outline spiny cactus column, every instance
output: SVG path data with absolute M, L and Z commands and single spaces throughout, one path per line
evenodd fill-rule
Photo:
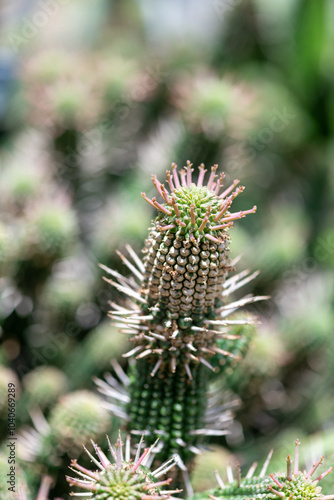
M 212 167 L 207 183 L 203 182 L 206 171 L 201 164 L 196 184 L 192 178 L 193 167 L 190 162 L 178 173 L 176 165 L 172 165 L 173 173 L 167 172 L 168 189 L 152 175 L 153 182 L 162 202 L 141 193 L 146 202 L 158 209 L 159 213 L 150 230 L 144 251 L 145 256 L 142 262 L 131 248 L 127 246 L 132 262 L 119 253 L 123 261 L 133 273 L 133 277 L 127 278 L 112 270 L 101 266 L 117 280 L 106 280 L 132 299 L 133 304 L 127 309 L 115 304 L 110 316 L 117 321 L 125 333 L 130 334 L 134 347 L 126 356 L 136 356 L 137 362 L 130 377 L 128 410 L 129 430 L 145 430 L 151 443 L 160 435 L 163 446 L 159 458 L 164 461 L 173 453 L 178 453 L 184 462 L 188 464 L 202 434 L 224 434 L 225 418 L 217 408 L 216 419 L 210 414 L 211 421 L 217 419 L 217 428 L 206 429 L 206 395 L 209 370 L 216 371 L 209 361 L 216 356 L 236 356 L 217 346 L 217 340 L 229 336 L 220 328 L 232 323 L 243 324 L 243 320 L 227 320 L 226 316 L 246 303 L 261 299 L 264 297 L 249 297 L 232 304 L 225 304 L 224 299 L 233 291 L 254 277 L 242 274 L 226 281 L 227 272 L 232 268 L 228 256 L 228 229 L 233 225 L 233 221 L 255 212 L 256 208 L 235 213 L 229 211 L 234 198 L 243 191 L 244 187 L 237 187 L 237 180 L 221 194 L 224 173 L 217 178 L 217 165 Z
M 215 500 L 223 499 L 240 500 L 276 500 L 280 499 L 293 500 L 334 500 L 334 495 L 322 495 L 322 489 L 319 485 L 319 481 L 332 472 L 333 467 L 331 467 L 315 478 L 312 477 L 319 466 L 323 463 L 324 457 L 314 463 L 308 472 L 299 470 L 299 447 L 300 443 L 297 439 L 296 443 L 294 462 L 289 454 L 286 460 L 287 462 L 287 473 L 276 473 L 268 474 L 266 473 L 272 453 L 271 451 L 266 460 L 259 476 L 253 476 L 256 468 L 256 462 L 252 465 L 245 478 L 241 478 L 240 469 L 237 470 L 237 479 L 233 478 L 232 468 L 227 469 L 228 482 L 226 485 L 217 472 L 215 473 L 219 487 L 214 490 L 196 495 L 194 500 L 204 500 L 208 499 Z

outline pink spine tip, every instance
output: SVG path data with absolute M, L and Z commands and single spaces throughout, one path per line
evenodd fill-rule
M 187 186 L 186 177 L 186 173 L 184 169 L 182 169 L 181 171 L 180 169 L 181 182 L 182 186 L 186 187 Z
M 179 217 L 181 216 L 181 213 L 176 203 L 175 197 L 172 197 L 172 203 L 175 213 L 176 216 Z
M 211 210 L 211 206 L 208 206 L 206 213 L 200 226 L 199 227 L 199 232 L 202 232 L 204 228 L 209 221 L 209 217 Z
M 212 185 L 216 176 L 216 174 L 215 173 L 218 167 L 219 166 L 215 164 L 215 165 L 211 167 L 211 172 L 207 186 L 210 189 L 212 189 Z
M 281 498 L 285 498 L 285 497 L 284 493 L 280 492 L 276 490 L 270 485 L 268 485 L 267 488 L 269 490 L 274 494 L 279 497 Z
M 203 185 L 203 182 L 205 174 L 208 171 L 204 169 L 204 165 L 203 163 L 198 167 L 200 172 L 198 178 L 197 186 L 200 187 L 204 186 Z
M 138 460 L 134 465 L 132 469 L 132 474 L 134 474 L 142 462 L 149 452 L 150 450 L 150 448 L 145 448 L 143 453 Z
M 154 198 L 153 196 L 152 201 L 157 209 L 161 211 L 167 215 L 172 215 L 172 212 L 171 212 L 164 207 L 159 203 L 157 202 L 155 196 Z
M 277 486 L 281 489 L 283 488 L 283 484 L 278 481 L 273 474 L 274 473 L 270 474 L 271 479 L 275 482 Z
M 219 192 L 223 184 L 223 181 L 225 177 L 225 174 L 223 173 L 221 173 L 218 181 L 215 188 L 215 193 L 218 197 L 219 193 Z
M 176 223 L 180 226 L 182 227 L 186 227 L 186 224 L 182 221 L 179 219 L 175 219 Z
M 145 201 L 151 205 L 152 207 L 156 208 L 156 207 L 152 200 L 151 200 L 147 197 L 146 193 L 142 192 L 141 191 L 141 195 Z
M 236 197 L 237 196 L 244 191 L 245 187 L 244 186 L 240 186 L 227 198 L 230 199 L 232 202 Z
M 233 226 L 233 222 L 229 222 L 229 223 L 217 225 L 218 226 L 212 226 L 211 229 L 214 230 L 219 230 L 224 229 L 224 228 Z
M 210 240 L 214 242 L 215 243 L 220 244 L 222 243 L 222 239 L 218 238 L 215 237 L 209 234 L 205 234 L 205 238 Z
M 252 209 L 247 210 L 234 213 L 231 214 L 225 217 L 222 221 L 223 222 L 228 222 L 232 220 L 236 220 L 244 217 L 248 214 L 255 213 L 255 212 L 257 208 L 255 205 Z
M 296 447 L 295 449 L 295 453 L 294 470 L 294 475 L 298 475 L 299 471 L 299 450 L 300 442 L 298 438 L 295 442 Z
M 326 476 L 333 471 L 333 467 L 330 467 L 329 469 L 317 477 L 314 481 L 319 481 L 321 480 Z
M 324 457 L 323 455 L 317 462 L 316 461 L 306 475 L 305 478 L 310 478 L 318 467 L 323 463 Z
M 193 225 L 197 224 L 196 223 L 195 207 L 194 204 L 191 204 L 190 207 L 191 223 Z
M 169 170 L 166 171 L 167 177 L 167 181 L 169 185 L 171 192 L 173 192 L 175 190 L 172 177 Z
M 174 163 L 172 163 L 172 168 L 174 180 L 176 188 L 176 189 L 180 188 L 180 184 L 177 169 L 177 165 Z
M 192 164 L 188 159 L 186 168 L 187 174 L 187 185 L 190 187 L 192 180 L 192 175 L 193 169 L 191 168 L 192 166 Z
M 219 195 L 220 198 L 225 198 L 234 188 L 234 187 L 241 181 L 237 179 L 233 181 L 233 182 L 224 192 Z
M 170 224 L 165 226 L 160 226 L 157 228 L 161 231 L 166 231 L 170 229 L 172 229 L 176 226 L 174 224 Z
M 162 184 L 161 183 L 162 196 L 165 202 L 169 205 L 173 204 L 172 203 L 168 195 L 168 193 L 164 185 Z
M 215 221 L 213 222 L 218 222 L 226 212 L 231 205 L 231 201 L 229 200 L 225 200 L 223 204 L 222 204 L 220 208 L 220 212 L 217 214 L 213 220 Z

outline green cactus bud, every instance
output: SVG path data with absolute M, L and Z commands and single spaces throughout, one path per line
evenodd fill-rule
M 272 449 L 263 466 L 259 476 L 253 476 L 256 468 L 256 462 L 252 465 L 245 478 L 241 478 L 240 467 L 238 466 L 236 479 L 234 479 L 231 467 L 227 469 L 228 483 L 224 482 L 217 472 L 215 472 L 219 488 L 195 496 L 196 500 L 202 500 L 206 499 L 217 500 L 221 499 L 246 500 L 254 500 L 258 499 L 267 500 L 274 500 L 279 498 L 283 500 L 334 500 L 334 495 L 327 495 L 325 496 L 321 494 L 322 489 L 319 485 L 319 481 L 332 472 L 333 466 L 315 478 L 312 477 L 319 466 L 323 463 L 324 457 L 314 463 L 308 472 L 299 470 L 299 447 L 300 443 L 298 439 L 296 443 L 294 461 L 289 454 L 286 459 L 287 465 L 287 473 L 275 473 L 267 474 L 267 470 L 272 453 Z
M 93 393 L 84 390 L 67 394 L 61 397 L 57 405 L 52 410 L 48 422 L 55 442 L 60 450 L 65 451 L 69 449 L 78 447 L 82 443 L 87 444 L 90 439 L 96 439 L 102 436 L 108 429 L 110 423 L 107 410 L 101 406 L 101 402 L 99 397 Z
M 42 409 L 45 409 L 57 400 L 59 396 L 67 391 L 68 387 L 68 382 L 66 377 L 61 370 L 52 366 L 40 366 L 27 374 L 23 379 L 23 384 L 28 406 L 37 405 Z
M 243 187 L 235 188 L 239 181 L 235 181 L 220 195 L 224 174 L 216 175 L 217 165 L 213 166 L 206 185 L 204 179 L 206 170 L 201 164 L 196 184 L 192 179 L 192 165 L 188 162 L 186 168 L 178 173 L 176 165 L 172 164 L 173 172 L 167 171 L 168 189 L 153 176 L 153 183 L 162 199 L 162 204 L 154 197 L 150 199 L 142 192 L 146 202 L 158 209 L 159 213 L 150 231 L 144 250 L 145 256 L 142 262 L 128 245 L 127 249 L 132 262 L 119 252 L 120 257 L 133 274 L 132 278 L 126 278 L 114 271 L 102 266 L 115 280 L 105 280 L 132 299 L 133 305 L 128 309 L 115 305 L 111 315 L 126 334 L 130 334 L 134 347 L 126 356 L 136 356 L 137 362 L 130 374 L 129 399 L 127 410 L 130 430 L 146 430 L 152 442 L 158 434 L 165 445 L 158 458 L 165 461 L 171 453 L 178 453 L 186 464 L 190 463 L 192 453 L 197 451 L 201 435 L 225 435 L 226 419 L 217 417 L 211 429 L 206 427 L 207 392 L 209 379 L 209 370 L 214 372 L 218 369 L 210 362 L 217 356 L 236 358 L 238 354 L 231 353 L 228 348 L 228 334 L 221 327 L 250 323 L 247 319 L 227 319 L 228 315 L 248 303 L 265 297 L 248 297 L 233 303 L 226 303 L 229 294 L 255 277 L 257 273 L 250 275 L 246 272 L 226 280 L 227 272 L 234 268 L 228 257 L 228 231 L 234 221 L 254 212 L 257 208 L 235 213 L 229 213 L 234 198 L 243 191 Z M 246 350 L 240 345 L 240 354 Z M 222 347 L 219 346 L 219 339 L 223 339 Z
M 98 471 L 92 471 L 79 465 L 76 460 L 72 460 L 71 469 L 78 474 L 79 477 L 75 478 L 67 476 L 67 480 L 71 486 L 76 486 L 86 491 L 92 492 L 90 498 L 97 500 L 109 499 L 120 500 L 157 500 L 161 498 L 172 499 L 171 493 L 178 493 L 180 490 L 169 491 L 161 488 L 170 484 L 171 479 L 157 480 L 176 464 L 176 458 L 169 459 L 166 463 L 161 465 L 158 469 L 151 472 L 146 466 L 147 462 L 151 457 L 154 452 L 154 445 L 141 451 L 142 439 L 140 442 L 133 462 L 130 457 L 130 440 L 129 435 L 126 442 L 125 455 L 123 458 L 123 444 L 120 434 L 117 440 L 116 447 L 112 446 L 108 440 L 110 454 L 114 460 L 111 462 L 98 446 L 93 441 L 93 444 L 98 460 L 87 450 L 85 450 L 93 463 L 98 467 Z M 72 493 L 73 496 L 82 496 L 84 493 Z

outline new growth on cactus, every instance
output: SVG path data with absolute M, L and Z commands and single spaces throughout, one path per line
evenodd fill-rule
M 97 471 L 92 471 L 78 464 L 76 460 L 72 460 L 71 468 L 79 477 L 75 478 L 67 476 L 67 480 L 71 486 L 76 486 L 91 493 L 86 493 L 79 492 L 70 494 L 74 496 L 85 496 L 98 500 L 108 499 L 121 500 L 144 500 L 173 499 L 172 494 L 182 490 L 169 490 L 162 489 L 169 485 L 172 480 L 171 478 L 159 480 L 161 476 L 165 475 L 175 464 L 177 459 L 173 457 L 154 471 L 150 472 L 147 466 L 152 460 L 156 443 L 142 451 L 144 435 L 140 441 L 133 461 L 130 456 L 131 445 L 129 434 L 126 439 L 125 454 L 123 458 L 123 444 L 120 433 L 115 447 L 111 445 L 107 436 L 109 449 L 114 462 L 109 460 L 98 445 L 92 441 L 98 460 L 85 448 L 86 453 L 97 467 Z
M 236 302 L 227 303 L 228 295 L 257 276 L 246 271 L 227 279 L 227 273 L 234 269 L 228 257 L 229 230 L 234 221 L 256 211 L 256 207 L 240 212 L 229 212 L 233 201 L 245 188 L 237 187 L 238 179 L 221 193 L 224 175 L 217 176 L 217 165 L 213 166 L 206 183 L 204 165 L 199 166 L 197 182 L 194 181 L 192 164 L 187 161 L 187 166 L 178 172 L 176 164 L 172 164 L 172 173 L 167 171 L 167 187 L 153 175 L 152 180 L 160 199 L 142 194 L 144 200 L 158 210 L 158 215 L 149 231 L 144 250 L 145 255 L 142 261 L 131 248 L 127 246 L 129 257 L 117 252 L 132 274 L 129 278 L 111 269 L 101 266 L 113 279 L 105 278 L 108 283 L 131 299 L 124 307 L 114 303 L 110 315 L 124 334 L 129 334 L 134 346 L 125 356 L 130 357 L 135 356 L 136 363 L 131 371 L 125 408 L 127 414 L 128 428 L 131 432 L 146 432 L 148 442 L 153 443 L 158 434 L 163 445 L 157 459 L 164 461 L 173 453 L 179 454 L 181 462 L 189 466 L 194 452 L 198 453 L 201 436 L 212 435 L 222 435 L 226 433 L 226 417 L 221 406 L 207 408 L 207 396 L 209 373 L 218 371 L 213 362 L 216 358 L 230 357 L 237 360 L 240 354 L 226 350 L 226 340 L 233 339 L 225 328 L 230 325 L 250 323 L 251 319 L 239 318 L 227 319 L 228 315 L 238 310 L 241 306 L 265 298 L 249 296 Z M 124 401 L 124 393 L 117 395 L 112 387 L 110 394 L 116 412 L 124 412 L 124 408 L 117 410 L 117 403 Z
M 315 462 L 308 472 L 299 470 L 299 447 L 300 443 L 298 439 L 295 443 L 296 444 L 294 461 L 289 454 L 286 459 L 287 465 L 287 473 L 275 473 L 267 474 L 267 470 L 273 451 L 271 450 L 258 477 L 254 475 L 258 463 L 253 464 L 244 478 L 241 477 L 240 466 L 237 467 L 237 476 L 235 480 L 230 466 L 227 471 L 228 482 L 226 485 L 217 471 L 215 473 L 219 488 L 195 497 L 200 500 L 206 499 L 217 500 L 227 498 L 242 500 L 254 500 L 258 499 L 267 500 L 274 500 L 279 498 L 284 500 L 334 500 L 334 495 L 322 495 L 319 481 L 329 474 L 333 470 L 333 466 L 315 478 L 312 477 L 319 466 L 323 463 L 324 457 Z

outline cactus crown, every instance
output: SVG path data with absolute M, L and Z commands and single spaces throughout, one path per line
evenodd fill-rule
M 223 193 L 219 194 L 222 186 L 225 175 L 222 172 L 216 182 L 218 164 L 211 167 L 211 173 L 206 185 L 203 185 L 205 173 L 204 165 L 200 164 L 198 179 L 196 185 L 192 180 L 192 164 L 188 161 L 187 166 L 178 173 L 176 164 L 172 164 L 173 173 L 167 170 L 167 181 L 170 192 L 160 183 L 155 175 L 152 176 L 153 184 L 165 203 L 161 204 L 154 198 L 150 199 L 142 192 L 143 199 L 160 211 L 158 219 L 160 231 L 171 231 L 181 235 L 192 242 L 198 242 L 203 239 L 211 240 L 216 243 L 221 243 L 221 231 L 233 224 L 233 220 L 243 217 L 248 213 L 256 212 L 256 206 L 249 210 L 230 214 L 228 212 L 234 198 L 245 189 L 242 185 L 232 192 L 234 188 L 240 181 L 236 180 Z
M 145 500 L 172 499 L 171 494 L 179 492 L 181 490 L 167 491 L 160 488 L 170 484 L 171 478 L 160 481 L 157 480 L 176 464 L 176 459 L 172 458 L 167 462 L 151 473 L 144 465 L 148 461 L 156 443 L 146 449 L 141 454 L 142 437 L 133 462 L 130 457 L 130 437 L 128 436 L 126 441 L 125 456 L 123 460 L 123 443 L 119 434 L 115 448 L 108 439 L 109 450 L 114 462 L 110 461 L 99 447 L 92 441 L 98 460 L 85 448 L 86 452 L 94 464 L 98 467 L 98 471 L 92 471 L 78 464 L 76 460 L 72 460 L 71 465 L 71 469 L 78 474 L 79 478 L 66 477 L 69 484 L 91 492 L 90 498 L 98 500 Z M 75 496 L 81 496 L 84 494 L 79 492 L 71 494 Z

